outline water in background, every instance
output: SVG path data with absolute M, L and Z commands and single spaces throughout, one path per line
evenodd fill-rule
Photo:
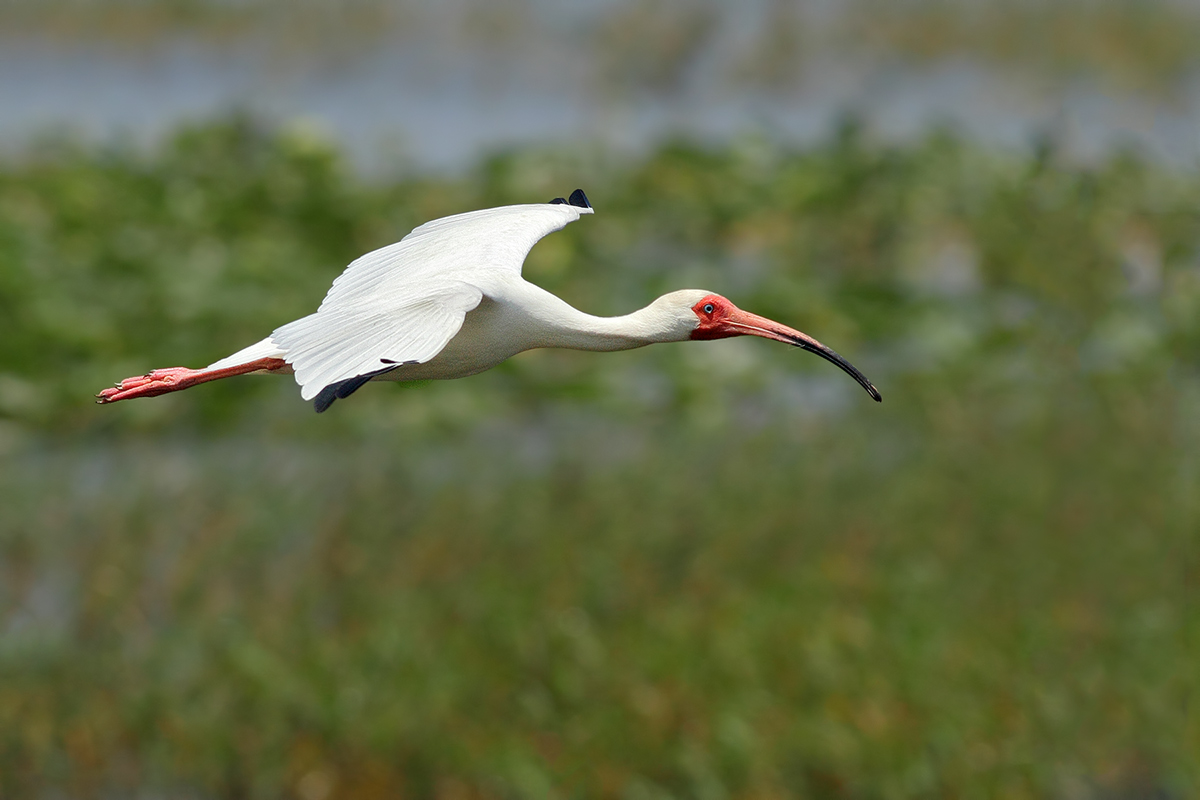
M 362 166 L 399 163 L 438 169 L 461 167 L 485 152 L 513 145 L 581 140 L 639 152 L 674 134 L 714 141 L 752 129 L 783 141 L 806 143 L 824 137 L 846 112 L 858 115 L 883 139 L 907 139 L 938 125 L 951 126 L 987 144 L 1018 148 L 1050 135 L 1074 156 L 1087 161 L 1128 146 L 1175 165 L 1194 165 L 1200 152 L 1200 73 L 1186 41 L 1200 23 L 1188 4 L 1154 3 L 1157 15 L 1123 3 L 1074 2 L 997 9 L 995 3 L 905 4 L 904 10 L 867 0 L 851 3 L 754 1 L 731 6 L 706 2 L 556 4 L 537 0 L 471 1 L 407 5 L 368 1 L 329 7 L 264 1 L 251 3 L 159 4 L 15 3 L 0 18 L 0 136 L 10 151 L 51 130 L 105 142 L 122 136 L 152 142 L 185 121 L 238 109 L 272 120 L 314 125 L 349 149 Z

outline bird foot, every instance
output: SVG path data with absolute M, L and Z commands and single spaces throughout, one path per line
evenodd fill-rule
M 131 377 L 119 382 L 115 387 L 106 389 L 96 395 L 97 403 L 104 404 L 141 397 L 151 397 L 187 388 L 202 383 L 229 377 L 256 372 L 285 373 L 291 371 L 284 359 L 274 357 L 266 357 L 224 368 L 199 370 L 180 367 L 157 369 L 141 376 Z
M 201 376 L 205 375 L 204 371 L 180 367 L 155 369 L 144 375 L 127 378 L 119 382 L 112 388 L 105 389 L 97 395 L 97 403 L 104 404 L 140 397 L 150 397 L 186 388 L 198 383 Z

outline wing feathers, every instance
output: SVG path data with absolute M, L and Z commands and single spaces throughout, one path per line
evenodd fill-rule
M 331 404 L 338 390 L 327 396 L 321 391 L 338 384 L 356 389 L 355 379 L 379 374 L 381 360 L 423 363 L 435 357 L 460 330 L 466 314 L 477 306 L 489 290 L 519 274 L 527 253 L 540 238 L 593 211 L 578 191 L 566 203 L 509 206 L 465 213 L 432 221 L 417 228 L 399 242 L 359 257 L 336 279 L 317 312 L 277 329 L 270 338 L 283 350 L 307 401 L 321 395 Z
M 356 315 L 345 311 L 320 312 L 280 328 L 271 337 L 287 351 L 286 361 L 294 368 L 303 399 L 311 400 L 324 388 L 337 382 L 378 371 L 382 360 L 423 363 L 435 357 L 459 330 L 467 312 L 482 300 L 482 291 L 465 284 L 458 284 L 387 314 Z
M 321 413 L 327 410 L 336 399 L 344 399 L 352 394 L 376 376 L 386 373 L 398 368 L 399 365 L 385 368 L 326 386 L 316 396 L 314 400 L 314 408 L 317 413 Z
M 344 304 L 365 304 L 381 307 L 397 304 L 414 295 L 419 296 L 422 288 L 449 280 L 486 279 L 487 273 L 500 272 L 518 276 L 526 256 L 536 241 L 593 210 L 571 205 L 536 204 L 501 207 L 465 213 L 432 221 L 416 228 L 401 241 L 367 254 L 354 261 L 334 282 L 321 306 L 320 311 Z

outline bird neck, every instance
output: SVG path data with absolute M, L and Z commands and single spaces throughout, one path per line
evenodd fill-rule
M 695 317 L 689 312 L 684 315 L 658 300 L 646 307 L 622 316 L 604 317 L 587 314 L 548 293 L 556 302 L 542 308 L 542 327 L 545 333 L 545 341 L 539 345 L 593 351 L 614 351 L 635 348 L 658 342 L 683 341 L 689 338 L 696 325 Z

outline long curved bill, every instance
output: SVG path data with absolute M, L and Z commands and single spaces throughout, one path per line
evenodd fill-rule
M 757 336 L 782 342 L 795 346 L 814 354 L 834 364 L 851 376 L 865 389 L 876 402 L 881 402 L 882 398 L 879 392 L 867 378 L 855 367 L 836 352 L 810 336 L 769 319 L 739 309 L 723 321 L 739 333 Z

